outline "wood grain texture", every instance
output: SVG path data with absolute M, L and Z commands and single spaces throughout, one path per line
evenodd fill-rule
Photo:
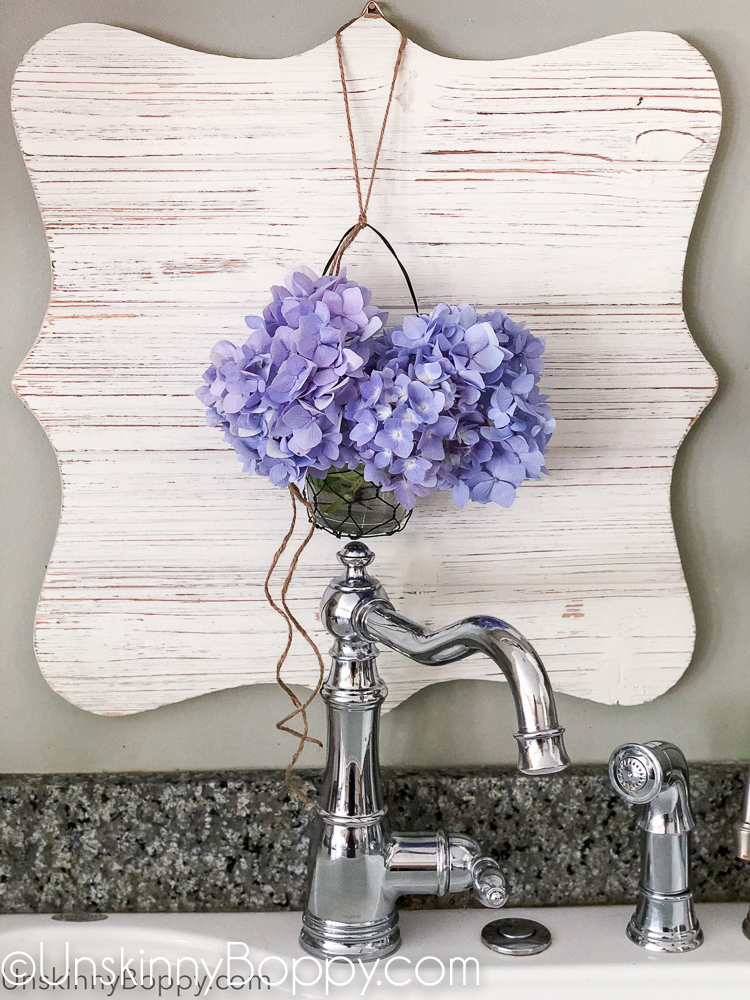
M 48 234 L 53 270 L 52 296 L 42 332 L 15 378 L 15 388 L 43 425 L 59 458 L 63 487 L 62 519 L 38 607 L 35 642 L 42 671 L 56 692 L 97 713 L 130 713 L 227 687 L 271 680 L 283 637 L 261 591 L 264 572 L 289 520 L 288 498 L 261 479 L 248 479 L 193 395 L 214 340 L 244 338 L 243 315 L 262 309 L 270 287 L 298 262 L 320 267 L 357 212 L 333 40 L 290 59 L 246 60 L 196 53 L 113 27 L 85 23 L 59 29 L 37 42 L 20 66 L 12 92 L 15 123 Z M 681 676 L 691 657 L 695 627 L 670 520 L 669 490 L 675 451 L 715 388 L 715 376 L 688 333 L 681 306 L 682 273 L 688 238 L 720 128 L 720 98 L 713 74 L 701 55 L 676 35 L 636 31 L 553 52 L 500 62 L 452 60 L 407 44 L 369 214 L 407 264 L 424 308 L 447 299 L 506 309 L 548 340 L 545 385 L 559 423 L 548 454 L 549 478 L 524 485 L 512 510 L 472 505 L 458 513 L 445 494 L 426 499 L 404 534 L 374 542 L 378 573 L 401 611 L 432 626 L 478 611 L 499 614 L 522 630 L 541 651 L 557 690 L 608 703 L 636 704 L 663 693 Z M 388 25 L 368 19 L 346 29 L 344 44 L 355 131 L 363 162 L 372 156 L 399 38 Z M 364 234 L 346 257 L 350 270 L 397 319 L 408 307 L 407 295 L 392 260 Z M 429 670 L 388 654 L 382 658 L 392 707 L 425 684 L 453 678 L 501 678 L 483 657 Z M 317 531 L 295 580 L 291 598 L 303 621 L 328 646 L 315 619 L 318 599 L 335 566 L 336 540 Z M 288 663 L 290 680 L 311 684 L 316 666 L 301 644 Z

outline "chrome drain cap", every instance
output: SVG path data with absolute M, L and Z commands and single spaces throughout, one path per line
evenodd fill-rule
M 545 951 L 551 944 L 551 933 L 547 927 L 536 921 L 523 918 L 510 917 L 494 920 L 484 926 L 481 933 L 482 943 L 491 950 L 501 954 L 517 956 L 531 956 Z

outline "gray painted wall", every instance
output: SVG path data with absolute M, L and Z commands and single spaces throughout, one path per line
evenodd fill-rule
M 543 51 L 621 31 L 647 29 L 677 32 L 710 60 L 722 90 L 725 117 L 721 141 L 691 241 L 685 276 L 685 307 L 692 333 L 720 377 L 720 391 L 679 452 L 673 487 L 674 521 L 699 626 L 694 663 L 674 689 L 650 704 L 631 708 L 607 707 L 565 696 L 558 700 L 571 754 L 579 762 L 604 761 L 618 741 L 661 737 L 677 741 L 692 759 L 715 760 L 750 757 L 750 450 L 750 14 L 749 0 L 408 0 L 393 0 L 390 11 L 413 40 L 440 53 L 461 58 L 506 58 Z M 9 390 L 10 377 L 37 335 L 49 293 L 49 264 L 42 224 L 11 127 L 8 96 L 13 71 L 27 49 L 49 30 L 77 21 L 108 22 L 201 50 L 247 57 L 285 56 L 319 44 L 359 11 L 364 0 L 211 0 L 0 0 L 1 145 L 0 200 L 5 238 L 1 247 L 0 436 L 0 632 L 2 697 L 0 701 L 0 771 L 50 771 L 262 767 L 286 764 L 294 741 L 276 732 L 273 722 L 288 711 L 284 697 L 273 686 L 244 687 L 124 719 L 96 717 L 72 707 L 48 688 L 36 665 L 32 645 L 33 614 L 58 520 L 60 489 L 54 454 L 38 424 Z M 513 762 L 515 721 L 507 687 L 491 682 L 459 682 L 426 689 L 385 718 L 382 757 L 393 765 L 428 765 Z M 323 720 L 319 705 L 311 717 L 320 734 Z M 321 757 L 309 751 L 304 761 L 314 765 Z

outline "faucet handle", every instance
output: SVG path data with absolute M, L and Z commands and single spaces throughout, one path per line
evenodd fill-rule
M 485 906 L 491 908 L 500 908 L 506 904 L 508 897 L 508 892 L 506 882 L 504 877 L 495 861 L 487 857 L 478 857 L 472 867 L 472 880 L 474 892 L 479 901 Z

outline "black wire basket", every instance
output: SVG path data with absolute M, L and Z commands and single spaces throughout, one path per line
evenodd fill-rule
M 365 480 L 361 470 L 331 469 L 322 480 L 307 475 L 304 495 L 314 508 L 311 517 L 317 527 L 339 537 L 357 538 L 393 534 L 404 528 L 412 513 L 396 501 L 393 492 L 383 492 L 380 487 Z

